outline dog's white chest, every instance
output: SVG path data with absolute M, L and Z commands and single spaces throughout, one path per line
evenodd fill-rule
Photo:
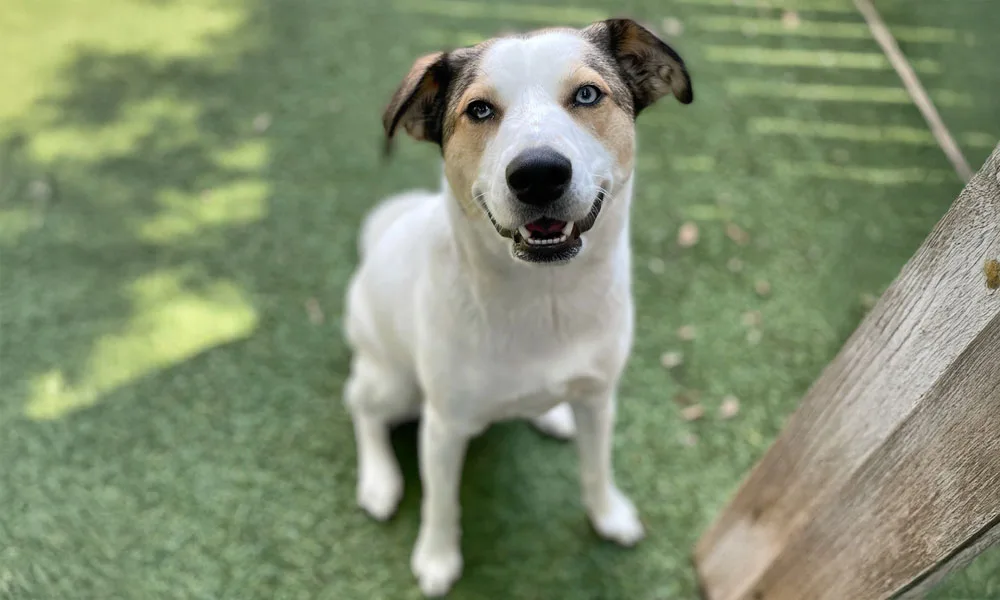
M 522 380 L 519 386 L 511 388 L 511 393 L 505 394 L 502 387 L 497 388 L 497 395 L 486 403 L 486 419 L 490 421 L 538 417 L 560 403 L 585 394 L 589 390 L 600 388 L 600 382 L 598 377 L 567 373 L 541 375 L 535 380 Z
M 519 329 L 495 334 L 489 338 L 492 342 L 464 348 L 462 364 L 463 376 L 452 381 L 454 387 L 450 392 L 450 411 L 474 427 L 484 427 L 496 421 L 538 417 L 560 403 L 596 393 L 610 385 L 617 371 L 623 352 L 617 348 L 616 340 L 611 337 L 588 335 L 555 343 L 540 343 L 538 329 Z

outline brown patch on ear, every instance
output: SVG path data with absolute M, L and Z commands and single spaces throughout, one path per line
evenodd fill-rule
M 438 52 L 417 59 L 395 92 L 383 114 L 382 120 L 386 138 L 385 152 L 390 153 L 392 140 L 397 127 L 401 124 L 410 136 L 422 141 L 431 141 L 440 145 L 442 141 L 442 123 L 448 82 L 450 75 L 446 53 Z
M 634 111 L 635 115 L 667 94 L 673 94 L 683 105 L 693 102 L 693 90 L 686 67 L 681 57 L 667 44 L 647 29 L 630 19 L 610 19 L 593 24 L 584 30 L 584 36 L 609 54 L 617 63 L 621 74 L 631 90 L 634 101 Z

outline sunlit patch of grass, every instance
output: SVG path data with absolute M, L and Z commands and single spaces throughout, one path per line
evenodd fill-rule
M 120 332 L 103 336 L 95 342 L 85 369 L 76 381 L 68 381 L 61 370 L 54 369 L 36 378 L 25 411 L 27 417 L 39 420 L 57 419 L 70 412 L 91 406 L 113 390 L 152 373 L 178 364 L 207 349 L 248 336 L 256 326 L 258 316 L 249 301 L 238 287 L 231 283 L 219 281 L 197 291 L 185 288 L 183 271 L 160 271 L 143 276 L 127 289 L 134 311 Z
M 993 149 L 1000 141 L 1000 137 L 986 133 L 980 132 L 968 132 L 959 135 L 961 142 L 965 145 L 972 147 Z
M 803 177 L 825 179 L 839 181 L 851 181 L 882 186 L 894 186 L 912 184 L 938 184 L 955 179 L 957 175 L 952 171 L 941 169 L 928 169 L 921 167 L 882 168 L 814 162 L 803 162 L 777 160 L 770 162 L 777 177 Z
M 778 19 L 748 18 L 726 15 L 713 15 L 709 16 L 697 16 L 687 20 L 692 27 L 702 31 L 718 33 L 749 33 L 762 36 L 871 40 L 871 31 L 865 23 L 800 20 L 795 26 L 790 26 Z M 958 40 L 958 33 L 952 29 L 933 27 L 893 27 L 892 32 L 898 40 L 908 43 L 952 43 Z
M 679 4 L 684 4 L 708 6 L 743 7 L 766 9 L 775 9 L 805 11 L 832 12 L 837 13 L 856 13 L 856 8 L 850 0 L 674 0 Z
M 706 59 L 713 62 L 773 66 L 807 67 L 837 69 L 892 70 L 891 66 L 883 54 L 878 52 L 851 52 L 831 50 L 781 49 L 746 46 L 724 46 L 710 45 L 705 47 Z M 913 62 L 913 68 L 922 73 L 937 73 L 941 71 L 938 62 L 928 59 Z
M 211 52 L 218 56 L 218 48 L 213 49 L 213 39 L 237 29 L 243 22 L 245 12 L 236 4 L 204 1 L 168 2 L 136 2 L 128 0 L 104 0 L 100 2 L 67 2 L 59 0 L 33 0 L 29 2 L 6 2 L 0 14 L 0 57 L 32 56 L 32 60 L 5 60 L 3 67 L 3 92 L 0 96 L 0 121 L 20 114 L 40 98 L 57 90 L 63 82 L 56 74 L 81 48 L 118 53 L 136 52 L 151 57 L 201 56 Z M 121 35 L 124 22 L 128 24 L 128 35 Z M 58 19 L 45 18 L 54 13 L 60 14 Z
M 31 158 L 43 163 L 67 159 L 90 161 L 96 161 L 112 156 L 128 155 L 143 138 L 154 134 L 158 144 L 179 143 L 197 140 L 202 134 L 197 125 L 198 110 L 195 106 L 169 97 L 158 97 L 147 100 L 132 102 L 121 107 L 121 114 L 109 122 L 96 125 L 86 124 L 60 124 L 40 129 L 31 137 L 29 149 Z
M 224 187 L 207 191 L 199 198 L 170 191 L 164 193 L 159 199 L 163 212 L 140 225 L 139 234 L 140 238 L 156 243 L 172 242 L 201 233 L 206 227 L 256 222 L 266 215 L 267 186 L 262 181 L 244 180 Z
M 748 131 L 753 134 L 764 135 L 787 135 L 823 139 L 878 143 L 894 143 L 923 146 L 934 146 L 938 144 L 928 129 L 902 126 L 877 126 L 838 122 L 812 121 L 786 118 L 754 117 L 748 121 Z M 971 132 L 957 135 L 963 144 L 972 147 L 992 148 L 995 144 L 993 137 L 983 133 Z
M 807 84 L 785 83 L 754 79 L 732 79 L 724 84 L 727 93 L 733 96 L 783 98 L 812 101 L 870 103 L 885 104 L 910 104 L 912 100 L 903 87 L 838 85 L 828 84 Z M 931 94 L 934 101 L 941 106 L 971 106 L 973 101 L 969 94 L 947 90 L 942 90 Z
M 748 120 L 748 130 L 754 134 L 772 135 L 777 134 L 839 140 L 871 142 L 898 143 L 931 146 L 936 143 L 932 135 L 927 129 L 899 126 L 878 126 L 818 121 L 808 121 L 785 118 L 757 117 Z
M 715 157 L 708 155 L 674 155 L 669 160 L 669 164 L 670 168 L 678 171 L 686 172 L 705 173 L 710 172 L 716 167 L 716 161 Z M 662 157 L 645 155 L 638 158 L 637 163 L 638 168 L 642 170 L 653 170 L 662 169 L 664 162 Z
M 36 212 L 23 208 L 5 208 L 0 210 L 0 243 L 15 243 L 19 237 L 28 233 L 37 228 L 40 224 L 40 220 Z
M 430 15 L 447 18 L 482 19 L 500 19 L 517 22 L 526 22 L 566 26 L 573 25 L 582 26 L 611 16 L 602 10 L 578 7 L 561 7 L 493 2 L 474 2 L 467 0 L 394 0 L 393 7 L 400 12 Z
M 198 196 L 174 190 L 165 190 L 157 198 L 161 211 L 150 219 L 144 220 L 138 225 L 138 237 L 154 243 L 166 243 L 201 234 L 206 228 L 223 225 L 244 224 L 258 221 L 266 216 L 269 187 L 261 180 L 249 175 L 232 183 L 204 190 Z M 268 157 L 267 146 L 262 140 L 251 140 L 235 147 L 215 152 L 213 158 L 217 166 L 240 172 L 255 173 L 264 167 Z

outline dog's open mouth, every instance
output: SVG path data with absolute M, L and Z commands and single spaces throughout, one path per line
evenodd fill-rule
M 596 198 L 587 216 L 577 221 L 566 221 L 546 216 L 537 219 L 519 227 L 515 232 L 507 230 L 490 218 L 494 226 L 501 235 L 511 239 L 513 243 L 512 252 L 515 257 L 526 262 L 542 263 L 567 261 L 576 256 L 582 247 L 581 235 L 590 230 L 594 225 L 603 205 L 604 194 L 602 190 Z

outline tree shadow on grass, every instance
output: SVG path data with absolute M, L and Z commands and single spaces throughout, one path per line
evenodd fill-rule
M 62 90 L 2 130 L 0 204 L 4 212 L 0 354 L 4 394 L 0 456 L 19 458 L 1 476 L 0 503 L 19 518 L 0 520 L 5 545 L 0 552 L 0 581 L 21 578 L 38 597 L 416 598 L 408 563 L 420 511 L 414 429 L 405 427 L 394 439 L 407 476 L 407 494 L 397 520 L 374 526 L 353 505 L 354 452 L 350 424 L 337 399 L 349 360 L 338 331 L 344 284 L 353 265 L 357 222 L 376 198 L 417 182 L 436 185 L 435 149 L 402 144 L 390 176 L 380 159 L 379 105 L 425 45 L 411 18 L 387 19 L 377 3 L 339 2 L 251 3 L 241 26 L 207 41 L 201 54 L 175 56 L 81 48 L 60 73 Z M 740 140 L 745 116 L 846 119 L 843 114 L 779 98 L 722 101 L 722 69 L 696 65 L 708 88 L 687 126 L 667 108 L 640 121 L 645 154 L 657 162 L 642 169 L 636 238 L 637 266 L 669 259 L 667 273 L 639 275 L 641 332 L 633 375 L 625 385 L 623 415 L 622 476 L 640 482 L 641 504 L 653 532 L 644 549 L 625 553 L 595 540 L 579 506 L 575 453 L 517 424 L 498 427 L 472 445 L 463 483 L 466 571 L 455 597 L 573 598 L 686 597 L 695 592 L 686 550 L 725 493 L 765 444 L 783 416 L 862 315 L 852 303 L 861 285 L 876 293 L 911 252 L 953 196 L 948 188 L 930 200 L 918 181 L 890 189 L 861 181 L 832 184 L 828 170 L 795 181 L 774 170 L 775 161 L 825 163 L 846 152 L 848 167 L 920 167 L 937 163 L 925 153 L 853 143 L 810 144 L 753 138 L 753 153 Z M 688 384 L 701 387 L 722 379 L 745 397 L 744 419 L 704 432 L 702 446 L 686 453 L 675 441 L 686 426 L 655 402 L 675 383 L 652 363 L 686 316 L 674 310 L 697 297 L 721 322 L 755 306 L 754 277 L 771 276 L 777 298 L 765 318 L 783 319 L 757 351 L 746 351 L 738 326 L 706 337 L 686 356 Z M 748 272 L 733 277 L 723 266 L 734 252 L 719 227 L 702 222 L 703 242 L 684 254 L 672 244 L 674 228 L 690 209 L 713 203 L 726 184 L 733 189 L 740 223 L 754 234 L 755 246 L 739 250 Z M 874 122 L 903 115 L 869 107 L 862 115 Z M 811 244 L 823 251 L 822 262 L 805 258 Z M 715 155 L 712 172 L 689 169 Z M 498 30 L 496 23 L 472 22 L 485 33 Z M 826 228 L 794 230 L 805 222 L 824 223 Z M 782 312 L 816 301 L 790 317 Z
M 12 219 L 0 240 L 3 263 L 2 329 L 3 435 L 0 455 L 18 459 L 2 476 L 0 501 L 19 516 L 2 520 L 1 578 L 37 597 L 233 597 L 403 598 L 415 594 L 407 563 L 418 521 L 414 435 L 397 436 L 410 488 L 398 520 L 382 527 L 369 523 L 354 505 L 354 452 L 350 424 L 338 401 L 349 358 L 338 331 L 343 287 L 354 260 L 356 223 L 375 199 L 421 168 L 429 174 L 433 153 L 425 151 L 387 180 L 379 156 L 379 117 L 369 98 L 395 84 L 396 72 L 375 81 L 358 58 L 376 46 L 363 32 L 373 9 L 300 2 L 292 9 L 253 3 L 242 27 L 214 38 L 194 57 L 80 48 L 60 73 L 60 92 L 45 98 L 19 121 L 3 124 L 1 210 Z M 560 554 L 555 581 L 544 567 L 550 548 L 543 542 L 525 550 L 520 542 L 549 525 L 515 483 L 531 460 L 518 454 L 518 446 L 545 444 L 518 427 L 498 429 L 472 447 L 463 495 L 468 513 L 466 597 L 491 598 L 509 585 L 510 568 L 526 571 L 514 588 L 558 596 L 563 584 L 577 586 L 578 597 L 616 597 L 616 576 L 573 563 L 573 552 Z M 584 524 L 582 510 L 562 510 L 578 489 L 569 483 L 545 489 L 561 501 L 553 508 Z M 580 553 L 605 552 L 586 535 L 572 537 Z M 566 467 L 574 453 L 552 448 L 554 469 Z M 329 29 L 323 36 L 312 30 L 318 21 Z

